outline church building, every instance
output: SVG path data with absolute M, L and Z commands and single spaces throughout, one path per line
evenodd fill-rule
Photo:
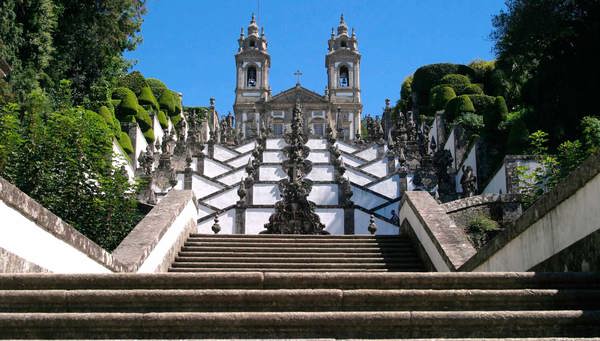
M 353 28 L 350 35 L 342 14 L 336 31 L 332 30 L 325 59 L 325 64 L 328 80 L 323 96 L 300 85 L 299 77 L 295 86 L 272 96 L 269 80 L 271 61 L 264 29 L 259 29 L 253 14 L 245 36 L 243 27 L 238 41 L 239 49 L 235 56 L 236 66 L 236 83 L 234 109 L 236 128 L 243 139 L 249 139 L 257 136 L 261 124 L 269 126 L 273 136 L 282 136 L 285 131 L 289 131 L 295 102 L 299 100 L 303 107 L 305 133 L 315 137 L 324 137 L 328 123 L 334 129 L 338 139 L 353 140 L 360 129 L 360 117 L 363 109 L 360 94 L 360 62 L 361 56 L 358 50 L 358 42 Z M 300 76 L 299 70 L 295 75 Z

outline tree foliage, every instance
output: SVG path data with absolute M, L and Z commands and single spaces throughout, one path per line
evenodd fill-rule
M 595 0 L 551 0 L 545 1 L 523 0 L 507 0 L 507 9 L 495 16 L 493 20 L 494 30 L 492 34 L 498 58 L 497 65 L 500 85 L 506 85 L 505 90 L 512 93 L 504 95 L 509 101 L 509 105 L 514 101 L 511 97 L 516 92 L 523 105 L 533 108 L 530 130 L 542 129 L 550 134 L 550 146 L 558 146 L 563 140 L 578 138 L 578 126 L 581 118 L 587 114 L 598 114 L 597 95 L 600 91 L 600 67 L 596 52 L 600 35 L 600 2 Z

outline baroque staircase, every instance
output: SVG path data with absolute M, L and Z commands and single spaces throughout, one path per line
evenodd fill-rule
M 215 273 L 114 274 L 104 275 L 9 274 L 0 276 L 0 338 L 78 338 L 244 338 L 248 339 L 285 338 L 498 338 L 587 337 L 600 336 L 600 274 L 571 273 L 410 273 L 219 272 Z
M 218 272 L 237 271 L 302 272 L 390 272 L 405 271 L 413 272 L 426 271 L 409 238 L 397 236 L 369 236 L 347 235 L 337 236 L 313 235 L 212 235 L 192 234 L 185 243 L 169 270 L 171 272 Z

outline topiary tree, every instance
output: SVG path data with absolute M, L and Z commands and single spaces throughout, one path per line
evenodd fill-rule
M 148 85 L 143 75 L 138 71 L 134 71 L 122 77 L 117 80 L 118 87 L 124 87 L 129 89 L 133 91 L 136 95 L 140 93 L 142 88 L 147 87 Z
M 158 112 L 157 117 L 160 124 L 163 129 L 167 129 L 168 127 L 168 119 L 165 113 L 161 110 L 159 111 Z
M 170 117 L 172 123 L 175 128 L 181 120 L 184 118 L 180 115 L 175 115 Z
M 132 122 L 134 117 L 138 114 L 139 105 L 136 97 L 132 90 L 123 87 L 119 87 L 113 91 L 112 98 L 120 101 L 115 105 L 117 118 L 122 122 Z
M 431 89 L 430 98 L 431 104 L 434 110 L 441 110 L 445 108 L 447 103 L 452 99 L 456 97 L 456 94 L 452 87 L 445 84 L 435 86 Z
M 461 95 L 465 93 L 465 89 L 471 84 L 469 77 L 463 75 L 457 74 L 449 74 L 442 77 L 438 82 L 438 84 L 444 84 L 448 86 L 452 87 L 456 94 Z
M 152 143 L 155 141 L 155 137 L 154 130 L 150 128 L 143 132 L 143 134 L 145 138 L 148 143 Z
M 467 113 L 474 113 L 475 109 L 470 99 L 467 95 L 462 95 L 454 98 L 450 100 L 447 104 L 445 108 L 445 118 L 448 123 L 454 122 L 454 121 L 460 114 Z
M 413 76 L 411 75 L 404 80 L 402 84 L 400 93 L 399 110 L 403 112 L 407 112 L 411 110 L 413 105 L 412 100 L 412 88 Z
M 118 138 L 119 135 L 121 131 L 120 124 L 118 120 L 116 120 L 114 113 L 109 110 L 107 106 L 101 106 L 98 110 L 98 114 L 102 117 L 107 125 L 111 130 L 113 132 L 114 136 Z
M 136 121 L 139 125 L 141 130 L 144 132 L 152 128 L 153 124 L 153 122 L 150 116 L 146 110 L 146 109 L 141 106 L 138 107 L 138 112 L 136 116 Z
M 480 84 L 469 84 L 464 88 L 462 93 L 460 94 L 475 95 L 483 95 L 484 93 Z
M 142 87 L 138 96 L 138 101 L 140 105 L 146 105 L 151 107 L 158 112 L 159 108 L 159 104 L 150 87 L 146 86 Z
M 180 112 L 176 111 L 176 109 L 177 104 L 176 103 L 176 99 L 172 91 L 168 90 L 163 91 L 163 92 L 159 100 L 159 105 L 161 110 L 165 111 L 166 115 L 172 116 Z
M 147 80 L 146 78 L 146 82 L 151 89 L 155 98 L 160 98 L 162 95 L 164 91 L 168 89 L 166 85 L 161 81 L 157 79 L 153 78 L 148 78 Z
M 119 144 L 128 155 L 130 155 L 134 153 L 134 149 L 131 140 L 129 136 L 126 132 L 121 132 L 118 136 L 118 140 Z

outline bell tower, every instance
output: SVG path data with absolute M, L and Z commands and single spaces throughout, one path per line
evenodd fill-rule
M 348 32 L 348 27 L 345 23 L 343 13 L 340 18 L 340 22 L 337 28 L 337 32 L 332 28 L 331 36 L 328 42 L 328 52 L 325 59 L 325 66 L 327 70 L 328 79 L 327 92 L 332 107 L 330 113 L 334 116 L 330 118 L 337 125 L 333 128 L 343 135 L 337 138 L 354 139 L 356 132 L 360 130 L 360 119 L 362 111 L 362 107 L 360 93 L 360 64 L 361 56 L 358 50 L 358 43 L 354 29 L 350 35 Z
M 254 14 L 253 14 L 245 36 L 243 26 L 238 41 L 239 47 L 235 56 L 236 68 L 236 83 L 234 109 L 236 124 L 238 131 L 245 139 L 256 135 L 260 120 L 260 113 L 256 112 L 256 103 L 262 101 L 268 101 L 271 94 L 269 82 L 270 56 L 267 50 L 267 40 L 264 33 L 264 28 L 259 31 L 259 27 L 256 22 Z

